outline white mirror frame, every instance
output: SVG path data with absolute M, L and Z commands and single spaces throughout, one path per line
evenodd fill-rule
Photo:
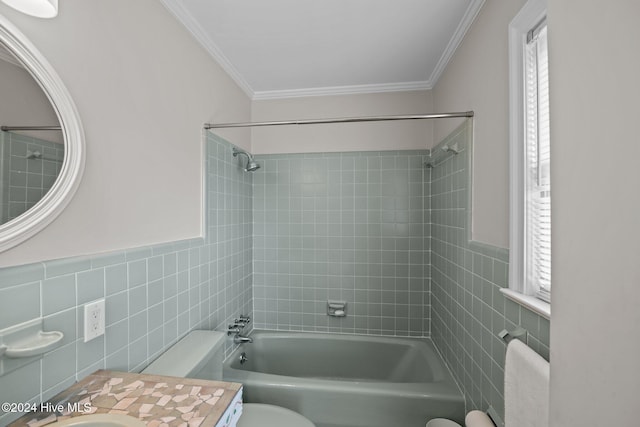
M 69 203 L 78 188 L 84 170 L 85 152 L 84 131 L 75 105 L 69 93 L 54 69 L 22 32 L 0 14 L 0 40 L 22 63 L 38 83 L 49 99 L 61 125 L 65 147 L 64 159 L 60 173 L 53 186 L 37 204 L 16 218 L 0 226 L 0 253 L 21 243 L 40 231 L 55 219 Z

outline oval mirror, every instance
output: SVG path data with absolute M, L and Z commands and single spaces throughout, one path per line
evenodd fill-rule
M 53 68 L 24 35 L 4 17 L 0 15 L 0 89 L 3 104 L 0 108 L 0 185 L 0 251 L 13 247 L 32 236 L 54 220 L 68 204 L 78 187 L 84 168 L 84 134 L 76 108 L 67 90 Z

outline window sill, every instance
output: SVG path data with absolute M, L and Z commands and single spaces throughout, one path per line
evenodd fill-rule
M 551 315 L 551 309 L 550 304 L 535 297 L 522 294 L 522 293 L 513 290 L 511 289 L 503 288 L 499 290 L 509 299 L 524 307 L 549 320 Z

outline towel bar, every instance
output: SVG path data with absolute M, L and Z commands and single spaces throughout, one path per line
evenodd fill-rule
M 498 335 L 501 339 L 507 343 L 516 338 L 520 339 L 522 341 L 526 344 L 528 344 L 528 331 L 521 327 L 517 327 L 514 331 L 508 331 L 505 329 L 498 333 Z

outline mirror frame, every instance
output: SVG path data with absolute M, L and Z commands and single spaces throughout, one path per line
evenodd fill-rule
M 80 183 L 84 171 L 85 157 L 85 142 L 83 129 L 77 109 L 69 93 L 56 72 L 45 58 L 20 30 L 13 25 L 7 18 L 0 14 L 0 40 L 20 61 L 36 81 L 47 96 L 57 114 L 63 134 L 65 149 L 63 164 L 59 175 L 51 188 L 37 204 L 19 216 L 0 226 L 0 253 L 21 243 L 40 231 L 54 220 L 70 202 Z

